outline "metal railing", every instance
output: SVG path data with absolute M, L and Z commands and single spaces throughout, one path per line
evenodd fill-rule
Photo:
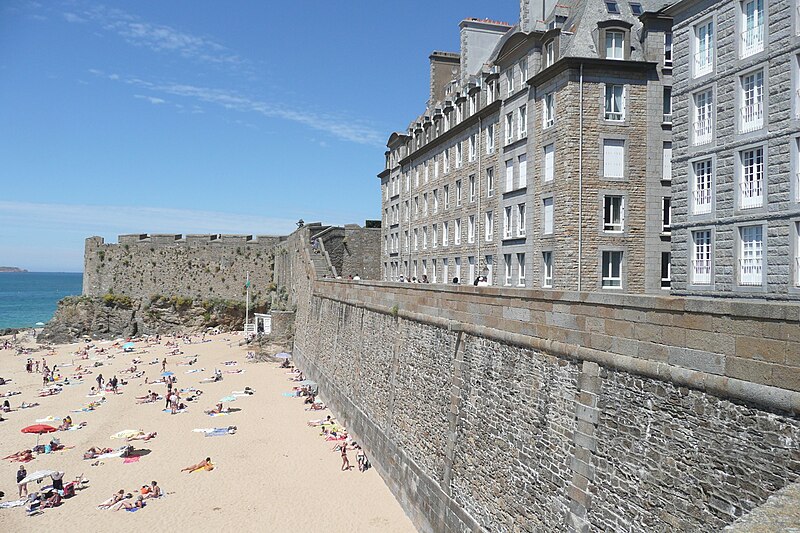
M 707 74 L 713 71 L 714 63 L 713 48 L 709 48 L 709 49 L 697 52 L 694 57 L 694 75 L 697 77 Z
M 701 189 L 693 191 L 693 214 L 705 214 L 711 212 L 713 196 L 710 188 L 705 189 Z
M 758 26 L 746 30 L 741 33 L 741 57 L 743 58 L 748 57 L 756 53 L 761 52 L 764 48 L 764 28 L 763 23 Z
M 706 144 L 711 142 L 713 133 L 713 121 L 709 118 L 694 121 L 694 130 L 693 145 L 699 145 Z
M 758 258 L 748 258 L 746 259 L 740 259 L 739 262 L 740 267 L 739 272 L 740 284 L 744 286 L 757 286 L 762 284 L 762 259 Z
M 742 133 L 746 133 L 760 129 L 763 127 L 763 102 L 757 102 L 746 106 L 741 109 L 741 124 L 740 129 Z
M 747 181 L 740 183 L 740 208 L 745 209 L 760 207 L 763 203 L 763 180 L 758 179 L 753 181 Z
M 711 260 L 707 259 L 691 261 L 692 271 L 692 283 L 697 284 L 706 285 L 711 283 Z

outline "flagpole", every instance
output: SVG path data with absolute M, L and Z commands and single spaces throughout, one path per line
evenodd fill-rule
M 249 291 L 250 287 L 249 276 L 249 270 L 246 275 L 246 312 L 245 329 L 247 328 L 246 327 L 249 323 Z

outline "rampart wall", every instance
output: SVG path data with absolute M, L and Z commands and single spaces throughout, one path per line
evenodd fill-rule
M 183 296 L 192 298 L 244 300 L 246 275 L 250 273 L 252 302 L 265 303 L 272 276 L 271 265 L 268 259 L 274 246 L 286 237 L 237 235 L 137 235 L 120 235 L 117 243 L 105 243 L 103 237 L 91 237 L 86 239 L 83 294 L 99 297 L 109 292 L 137 297 L 149 297 L 153 295 Z
M 513 290 L 489 288 L 308 280 L 295 286 L 298 307 L 294 356 L 309 376 L 320 383 L 323 394 L 360 442 L 416 524 L 424 531 L 716 531 L 764 502 L 769 495 L 797 479 L 800 472 L 800 379 L 800 307 L 794 305 L 608 294 Z

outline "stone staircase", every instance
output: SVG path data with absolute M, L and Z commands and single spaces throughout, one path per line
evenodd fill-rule
M 309 245 L 308 249 L 308 253 L 311 259 L 312 265 L 316 274 L 316 278 L 321 278 L 325 276 L 329 277 L 333 277 L 333 274 L 330 269 L 324 255 L 321 253 L 314 253 L 314 252 Z

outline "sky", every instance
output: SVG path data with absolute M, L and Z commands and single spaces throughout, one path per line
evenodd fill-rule
M 75 0 L 2 0 L 0 8 L 0 264 L 36 271 L 82 271 L 84 238 L 98 234 L 111 243 L 124 233 L 206 233 L 289 234 L 299 218 L 331 224 L 357 223 L 380 218 L 379 172 L 383 169 L 385 144 L 392 131 L 403 130 L 424 108 L 429 88 L 429 55 L 433 50 L 458 51 L 459 21 L 470 16 L 516 23 L 519 1 L 439 0 L 295 1 L 291 2 L 184 0 L 93 1 Z

